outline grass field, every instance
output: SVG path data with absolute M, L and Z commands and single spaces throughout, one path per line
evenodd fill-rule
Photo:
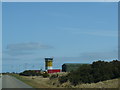
M 65 83 L 61 84 L 59 82 L 57 78 L 49 80 L 51 79 L 47 78 L 43 78 L 42 76 L 20 76 L 16 74 L 13 74 L 13 76 L 17 78 L 31 86 L 35 88 L 118 88 L 120 79 L 114 79 L 105 81 L 97 82 L 99 83 L 84 84 L 79 84 L 76 86 L 71 85 L 71 83 L 69 81 Z

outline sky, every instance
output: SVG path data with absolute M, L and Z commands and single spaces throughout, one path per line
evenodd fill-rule
M 53 68 L 60 68 L 61 70 L 61 65 L 65 63 L 91 63 L 94 61 L 101 60 L 110 61 L 114 59 L 118 59 L 118 7 L 118 3 L 116 2 L 103 2 L 99 3 L 91 2 L 63 2 L 59 3 L 51 2 L 17 2 L 19 3 L 11 2 L 5 2 L 3 3 L 2 4 L 2 40 L 2 50 L 3 72 L 19 72 L 23 71 L 27 69 L 44 69 L 44 58 L 47 57 L 53 57 L 54 59 L 53 64 Z

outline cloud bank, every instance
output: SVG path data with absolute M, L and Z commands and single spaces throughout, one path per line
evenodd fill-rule
M 13 57 L 24 56 L 31 56 L 29 55 L 34 56 L 31 54 L 35 54 L 41 51 L 41 52 L 45 50 L 52 49 L 53 47 L 49 45 L 42 44 L 35 42 L 30 42 L 29 43 L 25 43 L 11 44 L 6 46 L 8 47 L 4 50 L 3 51 L 4 55 L 3 56 L 6 57 L 5 55 L 8 55 Z

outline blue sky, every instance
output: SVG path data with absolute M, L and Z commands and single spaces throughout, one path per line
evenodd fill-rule
M 3 13 L 2 11 L 3 19 L 3 55 L 3 71 L 15 71 L 17 72 L 22 71 L 26 69 L 40 69 L 40 68 L 44 69 L 44 58 L 47 57 L 54 57 L 54 68 L 61 68 L 62 63 L 92 63 L 93 61 L 100 60 L 105 60 L 109 61 L 118 58 L 117 54 L 118 48 L 118 16 L 117 18 L 118 12 L 118 3 L 111 3 L 103 2 L 105 3 L 90 2 L 85 3 L 81 2 L 77 3 L 70 2 L 72 3 L 52 3 L 54 2 L 48 3 L 41 3 L 43 2 L 35 3 L 34 2 L 28 3 L 5 3 L 5 2 L 1 5 L 3 5 Z

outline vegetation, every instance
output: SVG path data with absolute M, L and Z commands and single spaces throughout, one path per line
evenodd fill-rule
M 20 73 L 19 75 L 28 76 L 40 76 L 42 74 L 39 72 L 37 72 L 33 70 L 27 70 L 25 71 Z
M 46 72 L 37 71 L 31 70 L 25 70 L 25 71 L 20 73 L 19 75 L 26 76 L 43 76 L 44 78 L 49 77 L 49 74 Z
M 57 88 L 89 88 L 116 88 L 118 87 L 118 83 L 120 79 L 120 61 L 116 60 L 110 61 L 112 62 L 100 61 L 101 60 L 94 62 L 91 64 L 86 64 L 81 66 L 77 69 L 75 71 L 67 72 L 63 72 L 51 74 L 49 74 L 46 72 L 39 72 L 39 75 L 38 72 L 34 72 L 29 70 L 23 72 L 16 76 L 17 78 L 34 87 L 39 88 Z
M 75 71 L 71 71 L 68 75 L 59 77 L 59 81 L 60 83 L 64 83 L 68 81 L 70 81 L 71 84 L 75 86 L 78 84 L 83 83 L 96 83 L 96 82 L 108 80 L 118 78 L 120 77 L 120 61 L 116 60 L 114 60 L 110 62 L 100 61 L 93 62 L 92 64 L 87 65 L 83 65 Z
M 79 84 L 75 86 L 70 83 L 69 82 L 69 81 L 62 84 L 61 85 L 57 79 L 59 78 L 55 77 L 54 79 L 44 78 L 41 76 L 34 76 L 30 77 L 32 76 L 27 77 L 29 76 L 23 76 L 16 74 L 8 74 L 11 75 L 22 81 L 31 86 L 34 88 L 118 88 L 118 83 L 120 79 L 115 79 L 104 81 L 102 81 L 95 83 L 88 84 L 90 83 L 83 84 Z M 51 76 L 57 75 L 55 74 Z M 33 77 L 34 79 L 31 78 Z M 61 73 L 60 74 L 61 76 Z
M 46 83 L 49 81 L 49 78 L 43 78 L 42 76 L 22 76 L 22 75 L 18 75 L 18 74 L 8 74 L 14 76 L 16 78 L 31 86 L 34 88 L 52 88 L 53 86 L 50 85 Z M 37 89 L 37 90 L 39 90 Z M 34 78 L 34 79 L 33 79 Z M 35 89 L 36 90 L 36 89 Z
M 41 75 L 45 78 L 49 77 L 49 74 L 46 72 L 45 72 Z
M 58 74 L 54 74 L 50 76 L 50 80 L 53 79 L 58 78 Z
M 61 84 L 67 82 L 68 80 L 68 76 L 62 76 L 58 78 L 60 79 L 59 80 Z

